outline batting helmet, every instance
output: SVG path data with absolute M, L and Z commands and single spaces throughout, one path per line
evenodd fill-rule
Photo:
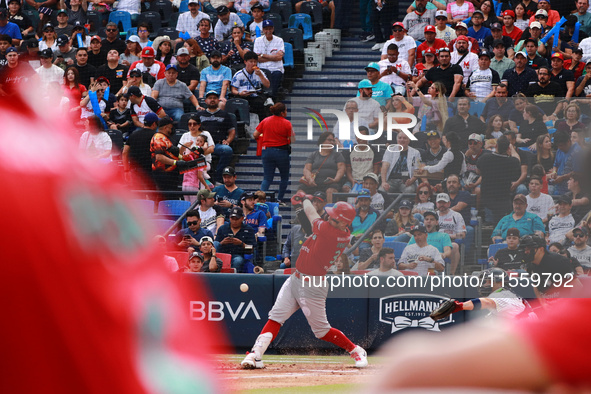
M 347 223 L 347 225 L 351 224 L 354 219 L 356 215 L 355 209 L 352 206 L 345 202 L 341 201 L 336 203 L 333 207 L 327 208 L 326 207 L 326 211 L 331 218 Z
M 487 297 L 491 294 L 492 290 L 493 283 L 501 283 L 501 287 L 505 287 L 509 286 L 509 277 L 507 273 L 503 269 L 499 268 L 491 268 L 481 272 L 479 276 L 479 281 L 480 285 L 478 291 L 480 297 Z

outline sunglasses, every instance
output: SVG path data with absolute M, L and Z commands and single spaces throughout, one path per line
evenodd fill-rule
M 401 32 L 404 30 L 402 29 L 393 29 L 393 32 Z
M 107 32 L 115 32 L 118 30 L 116 29 L 106 29 Z
M 191 222 L 187 222 L 187 223 L 189 226 L 196 225 L 200 222 L 197 221 L 193 221 Z
M 428 191 L 419 191 L 419 193 L 418 191 L 419 195 L 428 195 L 431 193 Z
M 572 235 L 576 238 L 582 238 L 586 236 L 587 235 L 585 235 L 581 233 L 576 233 L 578 234 L 574 234 Z
M 470 145 L 477 145 L 478 143 L 478 141 L 476 141 L 472 140 L 467 143 Z

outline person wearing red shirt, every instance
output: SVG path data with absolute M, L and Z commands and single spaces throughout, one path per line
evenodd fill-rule
M 281 179 L 278 196 L 280 203 L 283 199 L 289 182 L 290 160 L 291 145 L 295 140 L 295 134 L 291 123 L 286 119 L 287 115 L 287 107 L 282 103 L 277 103 L 270 108 L 272 116 L 266 118 L 259 123 L 253 135 L 262 148 L 262 158 L 264 174 L 264 178 L 260 189 L 264 191 L 268 190 L 273 179 L 276 167 L 279 170 Z
M 581 77 L 585 68 L 585 63 L 581 62 L 582 57 L 584 52 L 579 48 L 576 49 L 574 49 L 571 55 L 572 57 L 571 59 L 567 59 L 564 61 L 563 68 L 569 70 L 573 72 L 575 81 L 577 81 L 579 77 Z
M 519 42 L 523 33 L 523 31 L 514 25 L 515 19 L 516 19 L 514 11 L 511 10 L 507 10 L 502 13 L 503 22 L 504 26 L 503 27 L 503 35 L 509 37 L 513 40 L 514 44 Z
M 427 48 L 432 48 L 436 51 L 443 47 L 448 46 L 444 40 L 436 38 L 436 30 L 435 26 L 431 25 L 427 25 L 424 30 L 425 41 L 418 46 L 416 58 L 418 63 L 422 61 L 423 53 Z
M 128 77 L 130 72 L 135 69 L 137 69 L 143 73 L 147 72 L 153 77 L 155 78 L 153 82 L 165 78 L 165 70 L 166 66 L 161 62 L 155 59 L 155 53 L 153 48 L 149 47 L 145 47 L 141 53 L 141 60 L 134 62 L 129 68 Z M 147 83 L 151 86 L 154 84 Z
M 560 21 L 561 17 L 558 11 L 550 9 L 552 8 L 548 0 L 538 0 L 538 10 L 534 16 L 530 17 L 530 25 L 534 21 L 539 19 L 535 17 L 541 14 L 547 16 L 547 25 L 552 27 Z M 540 13 L 541 10 L 544 13 Z
M 468 27 L 464 22 L 460 22 L 456 24 L 455 30 L 457 37 L 464 35 L 468 40 L 468 45 L 470 52 L 478 54 L 479 52 L 479 45 L 478 41 L 474 38 L 468 36 Z M 449 42 L 449 44 L 447 45 L 451 52 L 455 52 L 455 45 L 457 38 Z
M 279 331 L 284 322 L 296 311 L 301 308 L 314 334 L 318 338 L 336 345 L 346 350 L 355 360 L 355 366 L 360 369 L 368 366 L 366 350 L 352 342 L 340 331 L 330 326 L 326 314 L 326 299 L 328 292 L 325 275 L 331 266 L 335 264 L 349 243 L 350 235 L 348 228 L 355 218 L 355 209 L 346 202 L 337 202 L 333 207 L 325 209 L 330 219 L 326 222 L 320 217 L 311 201 L 312 197 L 301 191 L 291 199 L 294 205 L 302 205 L 305 215 L 312 225 L 313 233 L 302 245 L 300 254 L 296 263 L 296 269 L 283 285 L 272 309 L 269 313 L 269 319 L 257 339 L 251 351 L 240 364 L 245 369 L 257 369 L 264 368 L 262 356 Z

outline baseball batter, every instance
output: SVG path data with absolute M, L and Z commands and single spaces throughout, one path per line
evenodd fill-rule
M 304 195 L 303 199 L 292 200 L 293 203 L 302 203 L 304 212 L 312 225 L 313 230 L 312 234 L 303 244 L 297 262 L 296 270 L 287 280 L 282 287 L 275 303 L 269 314 L 269 319 L 257 339 L 251 351 L 240 364 L 244 369 L 255 369 L 264 368 L 262 357 L 270 344 L 275 338 L 284 322 L 296 311 L 301 308 L 314 334 L 318 338 L 336 345 L 346 350 L 355 360 L 355 366 L 359 368 L 367 367 L 368 363 L 366 351 L 353 343 L 339 330 L 331 327 L 327 319 L 326 308 L 327 287 L 304 286 L 302 281 L 309 280 L 308 276 L 325 276 L 329 267 L 335 263 L 349 242 L 350 238 L 348 227 L 355 217 L 355 209 L 345 202 L 338 202 L 333 207 L 325 209 L 329 217 L 328 221 L 323 221 L 310 201 L 312 196 Z M 319 282 L 316 278 L 315 284 Z

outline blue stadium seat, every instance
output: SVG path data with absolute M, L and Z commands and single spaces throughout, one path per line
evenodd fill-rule
M 273 216 L 279 215 L 279 204 L 276 202 L 266 202 L 267 206 L 268 204 L 270 214 Z
M 270 20 L 273 22 L 274 26 L 274 34 L 278 36 L 281 36 L 281 32 L 283 28 L 282 19 L 280 14 L 272 13 L 266 13 L 264 17 L 265 20 Z
M 133 205 L 139 209 L 142 213 L 146 215 L 152 216 L 156 213 L 154 211 L 155 205 L 153 200 L 138 199 L 134 199 L 133 201 Z
M 188 0 L 182 0 L 180 4 L 179 11 L 179 13 L 187 12 L 189 11 L 188 4 Z
M 470 110 L 470 114 L 479 118 L 482 113 L 485 106 L 485 103 L 478 101 L 473 101 L 471 104 Z
M 244 25 L 245 26 L 247 26 L 249 22 L 250 22 L 254 19 L 253 18 L 250 14 L 238 13 L 239 18 L 240 18 Z
M 489 245 L 487 252 L 487 257 L 493 257 L 496 253 L 499 250 L 507 248 L 509 246 L 505 243 L 499 243 L 497 244 L 493 244 Z
M 184 212 L 188 210 L 191 204 L 189 201 L 179 200 L 165 200 L 159 202 L 158 207 L 158 213 L 159 215 L 175 217 L 175 219 L 181 216 Z
M 151 221 L 156 228 L 158 233 L 160 234 L 164 234 L 169 228 L 173 226 L 175 222 L 174 220 L 164 219 L 153 219 Z
M 292 44 L 283 42 L 285 43 L 284 44 L 285 52 L 283 60 L 284 63 L 284 67 L 288 67 L 292 68 L 295 66 L 294 59 L 293 48 Z
M 304 42 L 303 33 L 301 29 L 297 28 L 287 28 L 282 30 L 281 36 L 285 43 L 289 43 L 293 46 L 293 51 L 303 51 L 304 47 Z
M 319 2 L 315 0 L 306 1 L 301 4 L 300 13 L 302 13 L 310 15 L 312 19 L 312 26 L 316 32 L 317 31 L 322 30 L 323 20 L 322 10 L 322 6 Z
M 155 11 L 159 13 L 161 17 L 162 24 L 166 26 L 170 26 L 169 21 L 170 23 L 171 16 L 173 12 L 172 2 L 168 0 L 156 0 L 151 3 L 150 10 Z
M 265 13 L 270 11 L 272 3 L 273 3 L 273 0 L 269 0 L 269 7 L 268 7 L 262 10 L 265 12 Z
M 127 31 L 127 37 L 129 37 L 133 35 L 137 35 L 137 27 L 133 27 Z
M 109 22 L 116 23 L 119 27 L 120 35 L 125 36 L 127 35 L 127 31 L 132 28 L 131 16 L 129 12 L 123 11 L 114 11 L 109 14 Z
M 313 39 L 313 34 L 312 21 L 310 15 L 305 14 L 301 13 L 297 13 L 290 16 L 288 27 L 291 28 L 297 28 L 301 26 L 301 28 L 303 31 L 303 38 L 305 41 Z
M 383 246 L 384 247 L 388 247 L 394 249 L 394 253 L 397 261 L 400 257 L 401 257 L 402 253 L 407 245 L 408 244 L 404 242 L 400 242 L 395 241 L 391 242 L 385 242 Z
M 293 12 L 292 10 L 292 6 L 291 2 L 284 0 L 280 0 L 272 3 L 270 7 L 271 12 L 281 15 L 283 26 L 286 27 L 288 22 L 289 18 Z

